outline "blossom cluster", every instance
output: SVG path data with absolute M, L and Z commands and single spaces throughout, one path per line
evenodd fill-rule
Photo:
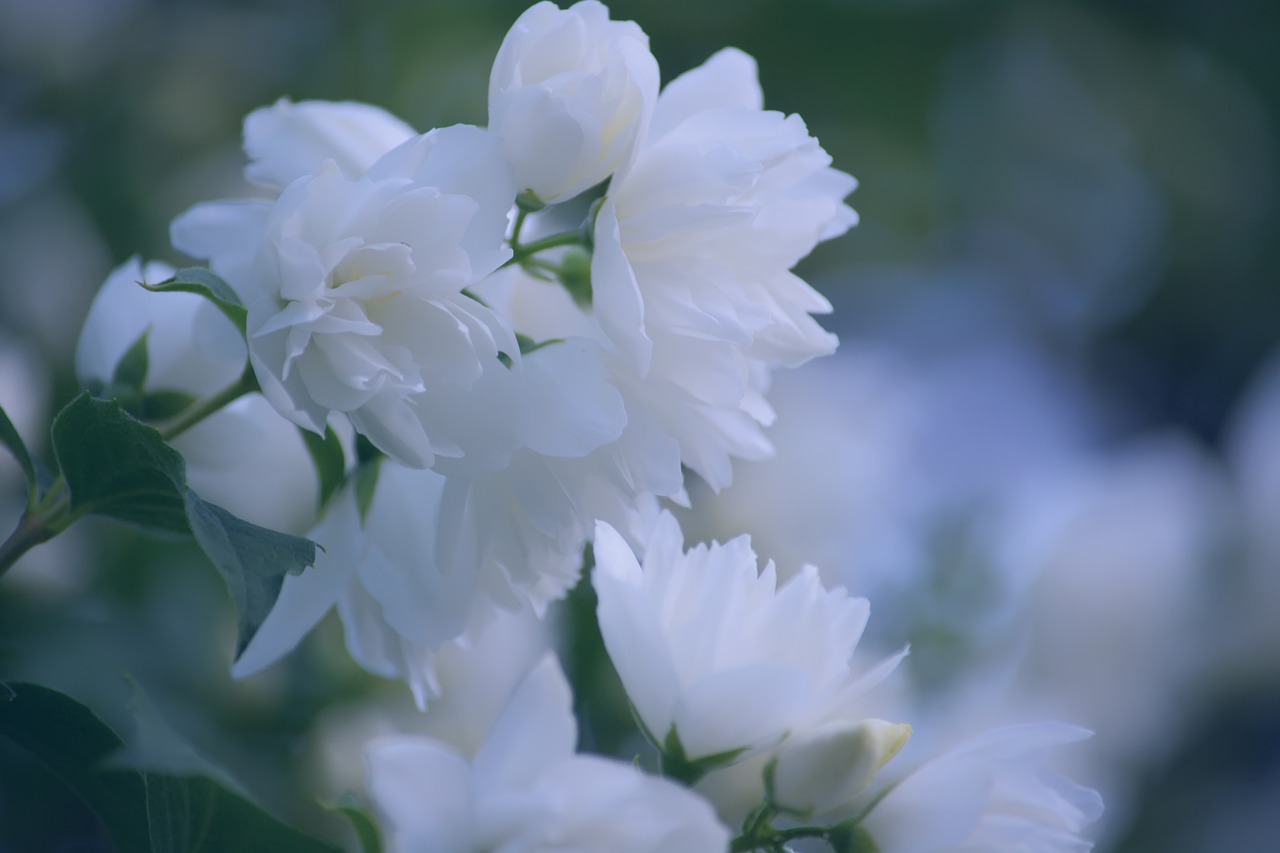
M 892 772 L 912 727 L 874 715 L 866 699 L 907 652 L 867 665 L 855 653 L 870 612 L 867 601 L 825 586 L 812 566 L 781 583 L 772 563 L 760 569 L 747 537 L 684 551 L 683 533 L 659 501 L 686 502 L 686 469 L 717 490 L 731 482 L 734 461 L 767 457 L 770 373 L 834 351 L 836 339 L 813 319 L 831 304 L 791 271 L 800 259 L 857 222 L 844 200 L 857 184 L 838 169 L 799 117 L 765 109 L 753 59 L 729 48 L 663 86 L 644 31 L 589 0 L 564 10 L 542 1 L 519 17 L 498 50 L 489 83 L 489 125 L 418 130 L 371 104 L 279 101 L 244 120 L 245 174 L 257 197 L 197 204 L 172 222 L 173 247 L 207 266 L 228 291 L 217 298 L 142 290 L 174 276 L 173 268 L 132 261 L 110 277 L 91 310 L 76 359 L 82 381 L 108 388 L 139 341 L 150 351 L 147 391 L 215 398 L 225 388 L 249 391 L 173 437 L 194 489 L 259 525 L 304 534 L 321 546 L 313 567 L 285 579 L 278 600 L 232 669 L 247 677 L 287 655 L 329 610 L 338 610 L 351 656 L 372 673 L 405 681 L 423 711 L 441 692 L 436 656 L 478 642 L 493 623 L 518 610 L 542 616 L 579 581 L 585 547 L 593 546 L 599 629 L 643 732 L 657 751 L 662 777 L 609 758 L 579 754 L 569 687 L 554 656 L 543 658 L 508 692 L 474 713 L 484 736 L 468 745 L 402 734 L 371 745 L 369 795 L 396 850 L 632 849 L 636 850 L 778 849 L 791 838 L 823 838 L 839 850 L 1011 849 L 1030 838 L 1042 849 L 1083 850 L 1080 829 L 1098 815 L 1096 796 L 1040 769 L 1039 753 L 1087 733 L 1054 723 L 997 731 L 909 772 Z M 230 300 L 243 310 L 240 331 L 224 309 Z M 336 481 L 317 461 L 338 458 Z

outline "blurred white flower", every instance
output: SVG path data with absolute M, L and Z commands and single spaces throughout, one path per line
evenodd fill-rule
M 507 851 L 534 850 L 711 851 L 727 849 L 730 834 L 717 821 L 710 807 L 693 793 L 665 779 L 648 776 L 629 763 L 573 753 L 577 737 L 569 687 L 554 656 L 548 655 L 531 671 L 503 705 L 481 745 L 471 754 L 432 738 L 401 736 L 376 740 L 367 751 L 370 796 L 394 851 Z
M 850 598 L 843 588 L 825 590 L 812 566 L 778 589 L 772 562 L 760 572 L 747 536 L 723 544 L 700 545 L 684 553 L 681 530 L 671 514 L 663 512 L 648 537 L 642 565 L 619 534 L 606 523 L 597 524 L 593 581 L 599 600 L 599 621 L 604 643 L 639 718 L 652 739 L 669 754 L 674 749 L 691 761 L 777 745 L 790 732 L 847 716 L 861 694 L 889 673 L 901 657 L 891 658 L 858 678 L 849 664 L 870 612 L 867 600 Z
M 965 742 L 917 768 L 904 778 L 866 792 L 865 803 L 871 810 L 859 823 L 881 853 L 940 853 L 944 851 L 997 853 L 1033 850 L 1039 853 L 1083 853 L 1093 846 L 1079 834 L 1102 814 L 1102 801 L 1096 793 L 1046 769 L 1045 756 L 1049 749 L 1089 737 L 1088 730 L 1060 723 L 1041 723 L 1004 727 Z
M 142 263 L 135 257 L 112 272 L 93 301 L 75 353 L 79 381 L 109 383 L 121 358 L 145 333 L 148 356 L 145 391 L 178 391 L 198 397 L 210 396 L 236 381 L 245 367 L 245 343 L 229 320 L 207 298 L 183 292 L 152 293 L 138 283 L 157 284 L 172 276 L 174 269 L 160 262 Z M 319 481 L 314 465 L 296 426 L 280 417 L 261 395 L 253 394 L 232 402 L 171 441 L 187 462 L 187 481 L 202 497 L 251 522 L 275 530 L 301 534 L 316 522 Z
M 244 150 L 250 161 L 245 168 L 246 178 L 263 187 L 281 190 L 297 179 L 319 172 L 326 161 L 333 160 L 345 178 L 355 179 L 363 176 L 378 159 L 417 134 L 409 125 L 378 107 L 360 102 L 292 101 L 281 97 L 275 104 L 252 111 L 244 120 Z
M 627 163 L 647 128 L 659 85 L 659 71 L 643 31 L 634 22 L 610 21 L 608 8 L 594 0 L 584 0 L 563 11 L 551 2 L 539 2 L 527 10 L 514 22 L 496 57 L 489 83 L 489 129 L 502 140 L 503 150 L 514 169 L 518 190 L 531 192 L 544 203 L 566 200 L 603 181 Z
M 209 396 L 237 381 L 245 365 L 245 344 L 234 327 L 207 298 L 187 293 L 153 293 L 140 286 L 140 282 L 156 285 L 173 276 L 173 268 L 161 262 L 149 262 L 144 266 L 136 256 L 111 272 L 93 300 L 80 335 L 75 354 L 76 373 L 82 384 L 94 380 L 109 383 L 122 356 L 146 333 L 149 358 L 146 389 L 179 391 L 198 396 Z
M 519 414 L 506 411 L 520 356 L 515 336 L 496 315 L 464 291 L 499 266 L 509 254 L 502 241 L 515 187 L 493 137 L 477 128 L 458 126 L 415 137 L 383 157 L 359 179 L 349 178 L 331 161 L 288 185 L 276 201 L 219 201 L 195 206 L 174 221 L 172 231 L 174 245 L 195 257 L 207 259 L 247 305 L 250 358 L 263 392 L 281 414 L 305 428 L 321 433 L 330 412 L 346 413 L 356 428 L 387 454 L 411 467 L 429 467 L 437 454 L 467 458 L 478 466 L 499 466 L 518 443 Z

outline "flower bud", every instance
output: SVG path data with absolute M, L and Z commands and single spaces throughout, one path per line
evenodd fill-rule
M 610 21 L 607 7 L 594 0 L 584 0 L 563 11 L 549 1 L 536 4 L 519 17 L 502 43 L 491 73 L 489 93 L 489 129 L 501 138 L 505 155 L 516 172 L 518 188 L 547 203 L 568 199 L 604 180 L 627 163 L 647 127 L 659 86 L 658 66 L 648 47 L 648 38 L 634 22 Z
M 833 721 L 789 738 L 778 748 L 773 778 L 773 793 L 777 804 L 806 813 L 822 813 L 834 810 L 848 803 L 869 784 L 876 772 L 904 746 L 912 732 L 909 725 L 874 719 Z

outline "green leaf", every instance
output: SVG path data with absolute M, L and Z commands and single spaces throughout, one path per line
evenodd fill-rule
M 154 292 L 185 292 L 197 294 L 210 300 L 231 320 L 243 335 L 247 332 L 247 311 L 232 288 L 221 278 L 206 268 L 192 267 L 178 270 L 171 279 L 156 285 L 140 282 L 141 286 Z
M 286 574 L 295 574 L 314 564 L 317 545 L 306 539 L 269 530 L 242 520 L 221 507 L 201 500 L 194 491 L 187 489 L 186 511 L 192 532 L 201 548 L 214 564 L 226 583 L 236 608 L 238 633 L 236 657 L 242 653 L 274 605 Z
M 148 340 L 150 329 L 149 326 L 128 349 L 117 364 L 110 384 L 132 389 L 140 389 L 144 387 L 149 368 Z
M 337 853 L 337 848 L 323 843 L 285 825 L 240 796 L 203 777 L 195 776 L 185 777 L 143 773 L 151 853 L 220 853 L 224 851 L 270 851 L 274 853 Z
M 690 787 L 711 771 L 733 764 L 748 748 L 742 747 L 691 759 L 687 755 L 674 725 L 671 726 L 661 747 L 661 759 L 662 775 L 681 782 Z
M 326 426 L 326 432 L 322 438 L 310 430 L 298 428 L 316 467 L 320 483 L 319 506 L 324 507 L 333 495 L 342 487 L 346 478 L 346 465 L 345 454 L 340 440 L 331 426 Z
M 0 743 L 11 742 L 20 748 L 19 756 L 34 759 L 11 767 L 0 763 L 0 775 L 10 793 L 53 779 L 72 793 L 72 802 L 83 803 L 108 832 L 115 849 L 132 853 L 220 853 L 224 851 L 269 851 L 283 853 L 335 853 L 337 849 L 290 828 L 239 795 L 204 777 L 103 768 L 103 761 L 121 748 L 121 739 L 88 709 L 58 692 L 30 684 L 13 684 L 14 699 L 0 704 Z M 39 845 L 24 849 L 63 849 L 72 830 L 59 825 L 62 815 L 41 813 L 25 815 L 6 810 L 6 842 L 14 825 Z M 100 840 L 92 849 L 102 849 Z
M 163 441 L 158 432 L 127 414 L 117 403 L 93 398 L 86 391 L 74 399 L 56 416 L 51 431 L 54 454 L 70 489 L 70 508 L 75 515 L 94 514 L 103 515 L 158 531 L 183 534 L 189 532 L 185 506 L 185 464 L 180 454 Z
M 0 407 L 0 440 L 9 450 L 18 462 L 28 483 L 29 488 L 33 488 L 37 478 L 37 474 L 34 462 L 23 440 L 2 407 Z
M 34 759 L 35 765 L 6 767 L 0 776 L 14 790 L 37 784 L 40 775 L 52 776 L 73 793 L 102 823 L 120 850 L 145 851 L 150 847 L 144 803 L 145 790 L 140 776 L 133 772 L 101 773 L 99 767 L 101 761 L 121 746 L 121 739 L 88 709 L 58 692 L 32 684 L 12 683 L 10 688 L 14 695 L 10 701 L 0 703 L 0 732 Z M 53 826 L 38 827 L 48 837 L 60 830 Z M 6 820 L 16 820 L 23 815 L 7 814 Z M 27 816 L 28 820 L 48 823 L 36 816 Z
M 383 849 L 382 837 L 378 826 L 366 809 L 352 793 L 346 793 L 333 804 L 326 806 L 329 810 L 340 814 L 348 820 L 356 834 L 360 847 L 361 853 L 382 853 Z
M 553 338 L 541 341 L 536 340 L 520 333 L 515 333 L 521 354 L 526 355 L 544 347 L 555 344 L 564 342 L 564 338 Z
M 315 543 L 254 525 L 201 498 L 186 485 L 185 462 L 179 453 L 163 441 L 157 431 L 127 414 L 114 402 L 98 400 L 84 392 L 58 414 L 51 429 L 55 454 L 70 491 L 70 508 L 75 517 L 86 514 L 103 515 L 161 532 L 191 534 L 224 579 L 237 610 L 238 628 L 237 656 L 244 649 L 276 601 L 286 573 L 296 573 L 315 562 Z

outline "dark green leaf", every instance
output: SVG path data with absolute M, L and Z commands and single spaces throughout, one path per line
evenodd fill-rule
M 154 292 L 185 292 L 197 294 L 210 300 L 232 321 L 242 334 L 246 333 L 247 319 L 247 312 L 232 288 L 221 278 L 208 269 L 197 267 L 179 269 L 171 279 L 156 285 L 141 283 L 143 287 Z
M 150 328 L 147 328 L 123 355 L 115 368 L 111 382 L 112 384 L 132 389 L 140 389 L 144 387 L 149 368 L 148 340 Z
M 146 420 L 159 421 L 173 418 L 196 402 L 198 398 L 183 392 L 167 390 L 150 391 L 143 395 L 138 406 L 142 418 Z
M 24 442 L 4 410 L 0 407 L 0 440 L 9 450 L 21 466 L 29 486 L 36 482 L 36 471 L 34 463 Z
M 383 847 L 381 834 L 377 825 L 368 812 L 353 794 L 346 793 L 338 801 L 328 806 L 329 810 L 336 812 L 344 816 L 350 823 L 357 836 L 361 853 L 382 853 Z
M 185 504 L 185 464 L 180 454 L 164 442 L 157 431 L 133 418 L 116 403 L 93 398 L 86 392 L 75 398 L 55 418 L 51 431 L 54 452 L 70 491 L 70 509 L 77 514 L 100 514 L 150 529 L 179 534 L 188 532 Z
M 225 851 L 269 851 L 283 853 L 337 853 L 335 849 L 286 826 L 239 795 L 207 778 L 103 768 L 103 762 L 121 748 L 121 739 L 84 706 L 55 691 L 29 684 L 12 684 L 13 699 L 0 702 L 0 743 L 12 742 L 36 762 L 12 767 L 0 764 L 6 788 L 14 792 L 35 781 L 32 767 L 39 769 L 44 778 L 53 777 L 102 822 L 117 850 L 129 853 L 221 853 Z M 39 841 L 62 845 L 69 831 L 57 825 L 58 814 L 28 816 L 28 824 L 36 821 Z M 6 813 L 6 826 L 24 817 Z
M 185 464 L 180 454 L 164 442 L 157 431 L 128 415 L 115 403 L 92 398 L 85 392 L 70 403 L 55 419 L 52 432 L 55 453 L 70 491 L 70 509 L 77 514 L 101 514 L 158 531 L 192 535 L 226 582 L 237 611 L 239 634 L 236 654 L 241 653 L 274 604 L 286 573 L 295 573 L 314 563 L 315 545 L 308 540 L 271 531 L 245 521 L 202 499 L 186 486 Z
M 186 493 L 186 514 L 197 542 L 224 578 L 237 610 L 238 634 L 236 655 L 241 654 L 274 605 L 286 573 L 297 574 L 315 562 L 316 544 L 306 539 L 269 530 L 246 522 L 220 507 L 202 500 L 189 488 Z
M 320 485 L 319 504 L 322 508 L 345 482 L 346 472 L 345 454 L 340 440 L 331 426 L 327 426 L 325 434 L 322 438 L 309 430 L 298 428 L 301 434 L 316 466 Z
M 337 853 L 337 849 L 288 827 L 240 796 L 227 790 L 209 779 L 197 776 L 182 777 L 148 773 L 144 775 L 152 853 L 221 853 L 225 851 L 270 851 L 274 853 Z
M 745 747 L 728 750 L 718 753 L 691 759 L 687 756 L 674 724 L 669 730 L 662 744 L 661 761 L 662 775 L 679 781 L 691 787 L 709 772 L 732 764 L 746 751 Z
M 101 821 L 120 850 L 146 851 L 149 845 L 142 778 L 135 771 L 103 773 L 98 770 L 101 761 L 121 746 L 121 740 L 88 709 L 58 692 L 31 684 L 16 683 L 9 685 L 15 697 L 0 704 L 0 733 L 24 749 L 38 764 L 68 787 Z M 17 787 L 26 785 L 28 772 L 19 767 L 7 769 L 2 775 L 6 784 Z

